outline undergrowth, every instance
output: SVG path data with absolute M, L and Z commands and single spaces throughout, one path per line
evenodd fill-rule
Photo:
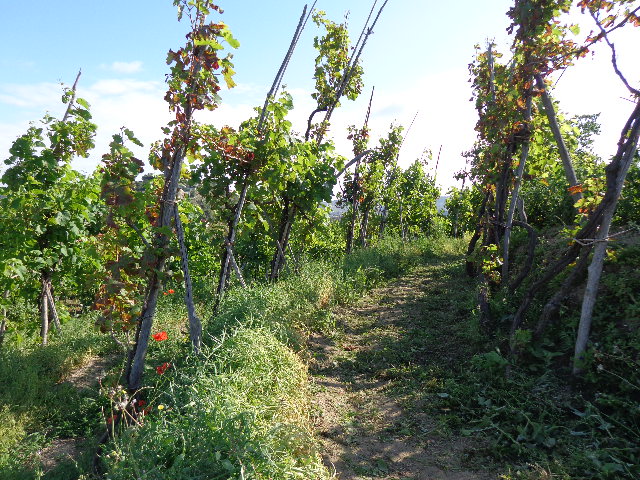
M 152 409 L 142 426 L 125 430 L 113 440 L 105 459 L 108 479 L 181 479 L 202 478 L 309 479 L 330 477 L 316 449 L 310 424 L 309 395 L 307 391 L 307 369 L 296 352 L 304 347 L 307 333 L 312 330 L 333 329 L 329 309 L 332 305 L 351 301 L 382 281 L 400 274 L 429 257 L 457 248 L 447 241 L 422 241 L 409 244 L 396 240 L 389 240 L 378 247 L 361 250 L 339 262 L 302 262 L 297 271 L 273 285 L 258 285 L 247 290 L 235 289 L 227 294 L 217 315 L 205 325 L 205 352 L 201 358 L 175 352 L 171 361 L 173 368 L 163 374 L 149 392 L 148 401 Z M 164 342 L 151 357 L 157 364 L 168 361 L 169 355 L 158 353 L 171 342 Z
M 493 298 L 492 311 L 499 324 L 494 337 L 487 337 L 475 331 L 484 341 L 455 346 L 461 363 L 452 369 L 433 367 L 439 364 L 439 358 L 430 358 L 431 380 L 421 385 L 424 397 L 429 399 L 431 412 L 438 414 L 444 430 L 483 439 L 487 446 L 473 453 L 482 464 L 489 458 L 498 464 L 509 465 L 502 478 L 621 479 L 640 478 L 640 366 L 638 355 L 640 348 L 640 320 L 635 296 L 639 287 L 640 248 L 619 246 L 613 249 L 605 268 L 595 312 L 590 346 L 583 376 L 576 378 L 571 375 L 572 349 L 580 313 L 579 293 L 570 298 L 558 321 L 549 328 L 542 340 L 534 343 L 526 330 L 519 332 L 519 340 L 527 346 L 514 362 L 506 355 L 509 315 L 517 306 L 517 299 Z M 451 314 L 447 320 L 435 322 L 425 318 L 426 328 L 443 333 L 442 323 L 456 326 L 445 333 L 446 338 L 464 338 L 475 317 L 462 321 Z M 467 299 L 474 299 L 474 288 L 467 290 Z M 534 321 L 541 305 L 530 314 Z
M 394 359 L 391 367 L 374 355 L 357 361 L 384 378 L 408 405 L 439 418 L 439 430 L 480 439 L 479 447 L 469 450 L 466 463 L 481 469 L 501 470 L 501 479 L 639 478 L 640 459 L 640 384 L 637 293 L 640 249 L 634 247 L 614 249 L 605 269 L 585 375 L 579 382 L 569 377 L 570 347 L 578 315 L 571 303 L 542 342 L 527 350 L 515 365 L 505 356 L 505 331 L 491 338 L 480 334 L 474 309 L 476 293 L 473 281 L 465 277 L 460 257 L 463 241 L 425 240 L 409 243 L 392 240 L 334 261 L 304 261 L 289 268 L 289 274 L 275 285 L 256 284 L 246 290 L 230 289 L 218 314 L 212 318 L 209 304 L 198 307 L 205 322 L 203 354 L 191 355 L 180 292 L 164 297 L 157 316 L 155 331 L 167 331 L 168 341 L 152 342 L 140 408 L 147 413 L 132 425 L 119 424 L 118 435 L 105 446 L 102 464 L 107 479 L 176 479 L 209 478 L 302 479 L 331 477 L 322 465 L 311 430 L 306 366 L 301 360 L 308 332 L 335 330 L 330 310 L 335 304 L 352 302 L 371 288 L 418 265 L 427 264 L 423 317 L 400 343 L 386 345 L 381 355 Z M 66 322 L 63 335 L 54 335 L 50 346 L 41 348 L 29 340 L 7 343 L 0 352 L 0 476 L 3 480 L 40 478 L 55 479 L 91 478 L 91 441 L 85 457 L 42 473 L 37 452 L 56 438 L 79 437 L 95 438 L 105 427 L 105 421 L 122 413 L 117 409 L 118 371 L 103 383 L 102 394 L 72 389 L 59 381 L 89 356 L 109 351 L 110 340 L 93 332 L 87 317 Z M 501 324 L 508 325 L 509 303 L 495 297 L 492 308 Z
M 110 351 L 110 340 L 94 332 L 87 318 L 71 320 L 63 325 L 60 332 L 52 334 L 49 344 L 45 347 L 40 346 L 36 338 L 16 335 L 12 338 L 13 344 L 6 343 L 0 351 L 0 477 L 4 479 L 32 478 L 39 468 L 37 452 L 55 438 L 81 437 L 91 435 L 101 420 L 96 393 L 86 390 L 80 391 L 64 381 L 65 377 L 76 367 L 92 356 L 104 354 Z
M 254 284 L 247 290 L 232 287 L 223 300 L 219 314 L 212 316 L 210 303 L 197 306 L 204 323 L 204 351 L 197 357 L 191 353 L 186 327 L 187 317 L 179 288 L 162 298 L 153 331 L 167 331 L 168 341 L 152 342 L 147 361 L 140 411 L 146 412 L 135 421 L 117 422 L 121 372 L 118 365 L 102 383 L 101 391 L 79 391 L 58 382 L 91 355 L 103 353 L 112 347 L 108 338 L 92 331 L 92 319 L 85 317 L 68 321 L 62 334 L 55 336 L 46 348 L 37 347 L 35 338 L 20 345 L 8 341 L 0 353 L 0 434 L 0 477 L 7 480 L 36 478 L 57 479 L 91 478 L 91 453 L 96 449 L 95 441 L 86 441 L 86 456 L 60 464 L 52 471 L 42 472 L 38 452 L 56 438 L 78 437 L 97 438 L 108 424 L 118 423 L 119 433 L 104 447 L 101 467 L 107 479 L 168 479 L 223 478 L 290 479 L 330 478 L 317 453 L 310 425 L 306 366 L 299 355 L 311 330 L 331 331 L 334 327 L 330 309 L 335 304 L 352 302 L 380 282 L 398 276 L 429 258 L 461 251 L 463 242 L 438 239 L 409 242 L 389 238 L 374 247 L 358 250 L 349 256 L 328 261 L 304 260 L 288 269 L 288 274 L 274 285 Z M 200 279 L 198 284 L 211 284 L 210 280 Z

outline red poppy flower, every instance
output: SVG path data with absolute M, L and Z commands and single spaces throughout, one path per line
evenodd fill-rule
M 137 402 L 139 407 L 144 407 L 142 406 L 146 405 L 146 401 L 141 399 Z
M 168 335 L 166 331 L 162 331 L 152 335 L 152 338 L 156 341 L 160 342 L 168 339 Z
M 164 374 L 167 369 L 171 367 L 171 364 L 167 362 L 165 362 L 160 366 L 156 367 L 156 372 L 160 375 Z
M 173 289 L 169 289 L 168 292 L 170 294 L 174 294 L 175 292 L 175 290 Z

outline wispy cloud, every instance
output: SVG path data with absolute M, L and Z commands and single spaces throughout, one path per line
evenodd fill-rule
M 59 101 L 62 93 L 61 84 L 51 83 L 28 84 L 0 84 L 0 103 L 22 108 L 31 108 L 48 109 Z
M 121 62 L 117 61 L 110 64 L 105 64 L 101 65 L 101 68 L 120 74 L 131 74 L 141 72 L 143 64 L 141 61 Z
M 464 150 L 469 150 L 475 139 L 474 127 L 476 119 L 476 115 L 473 105 L 469 100 L 471 95 L 466 70 L 457 69 L 423 76 L 406 82 L 401 89 L 376 87 L 369 124 L 372 135 L 370 146 L 377 146 L 379 137 L 386 136 L 391 124 L 402 125 L 405 129 L 406 138 L 399 157 L 399 163 L 404 169 L 423 154 L 424 149 L 431 150 L 434 157 L 429 167 L 434 174 L 436 158 L 442 145 L 442 150 L 437 175 L 437 182 L 445 189 L 456 184 L 453 175 L 465 167 L 465 161 L 461 154 Z M 344 102 L 342 107 L 336 111 L 332 120 L 332 129 L 338 152 L 346 156 L 351 153 L 351 144 L 346 138 L 347 125 L 352 124 L 361 125 L 365 117 L 370 90 L 366 90 L 356 103 Z M 410 131 L 407 131 L 415 115 L 415 121 Z
M 156 81 L 144 81 L 129 79 L 110 79 L 108 80 L 100 80 L 89 87 L 88 91 L 95 95 L 114 96 L 124 95 L 135 92 L 140 93 L 156 93 L 164 91 L 164 84 Z

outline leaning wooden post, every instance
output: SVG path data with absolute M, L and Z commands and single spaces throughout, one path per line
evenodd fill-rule
M 49 280 L 46 285 L 46 291 L 47 301 L 48 301 L 51 314 L 56 330 L 61 331 L 61 326 L 59 317 L 51 290 L 52 288 L 51 281 Z
M 599 206 L 602 210 L 600 225 L 594 240 L 595 244 L 593 257 L 588 269 L 588 278 L 583 300 L 574 353 L 573 375 L 577 375 L 582 372 L 584 357 L 592 322 L 592 316 L 607 248 L 610 227 L 627 174 L 637 152 L 640 135 L 640 90 L 632 87 L 618 67 L 615 46 L 607 36 L 607 32 L 600 22 L 596 13 L 589 11 L 611 51 L 611 60 L 614 71 L 635 99 L 635 107 L 622 130 L 616 154 L 606 168 L 607 191 Z
M 508 285 L 509 271 L 509 253 L 510 239 L 514 216 L 517 204 L 525 166 L 528 156 L 530 144 L 530 132 L 532 116 L 532 97 L 533 93 L 531 87 L 527 91 L 525 118 L 525 133 L 526 137 L 521 147 L 520 161 L 516 173 L 516 182 L 513 190 L 506 223 L 503 240 L 503 254 L 502 277 L 502 281 L 504 285 Z
M 41 280 L 41 294 L 40 303 L 41 329 L 40 333 L 42 344 L 43 346 L 47 345 L 48 341 L 49 319 L 48 310 L 48 301 L 46 293 L 46 281 L 44 277 Z
M 572 187 L 577 187 L 578 181 L 571 160 L 569 152 L 562 136 L 552 100 L 548 94 L 544 80 L 540 74 L 536 74 L 535 77 L 537 87 L 541 94 L 541 99 L 550 127 L 555 139 L 568 183 Z M 571 194 L 575 202 L 582 198 L 582 193 L 577 189 L 573 189 Z
M 247 288 L 247 285 L 243 277 L 241 270 L 236 261 L 230 246 L 228 246 L 231 265 L 235 272 L 242 287 L 245 289 Z
M 218 311 L 222 297 L 225 291 L 232 265 L 231 259 L 233 255 L 233 247 L 235 240 L 237 228 L 246 200 L 249 183 L 250 172 L 247 172 L 243 179 L 239 201 L 236 205 L 235 213 L 233 221 L 225 243 L 224 255 L 218 285 L 216 292 L 216 298 L 214 308 L 214 313 Z M 308 6 L 305 5 L 288 49 L 267 95 L 258 121 L 257 130 L 258 134 L 263 134 L 263 127 L 266 119 L 268 103 L 276 94 L 292 55 L 296 47 L 305 25 L 308 18 L 307 12 Z M 243 278 L 240 273 L 239 278 Z M 312 10 L 316 2 L 312 6 Z
M 379 19 L 383 10 L 388 2 L 388 0 L 385 0 L 379 9 L 372 23 L 368 27 L 368 23 L 375 7 L 375 2 L 373 5 L 367 21 L 364 26 L 357 44 L 354 48 L 355 54 L 350 58 L 341 82 L 338 87 L 334 101 L 327 109 L 323 121 L 325 125 L 329 123 L 332 114 L 356 70 L 359 59 L 370 35 L 374 34 L 373 30 Z M 317 143 L 320 144 L 325 130 L 322 128 L 322 132 L 317 139 Z M 307 132 L 309 132 L 309 126 Z
M 42 345 L 46 345 L 48 341 L 49 323 L 49 306 L 51 306 L 51 310 L 56 328 L 60 330 L 60 324 L 53 298 L 50 291 L 50 273 L 43 273 L 41 280 L 42 286 L 40 303 L 41 315 L 41 329 Z M 77 87 L 81 74 L 80 69 L 71 88 L 71 96 L 69 100 L 64 114 L 62 120 L 63 123 L 67 121 L 75 102 Z M 51 147 L 56 158 L 60 155 L 60 142 Z
M 169 238 L 165 230 L 170 229 L 175 209 L 175 200 L 182 164 L 186 151 L 186 141 L 184 144 L 177 146 L 175 151 L 169 160 L 171 165 L 162 195 L 160 209 L 159 229 L 154 239 L 153 249 L 146 254 L 150 262 L 155 264 L 154 272 L 150 278 L 143 309 L 136 330 L 135 341 L 130 353 L 127 369 L 128 388 L 131 393 L 137 391 L 141 386 L 143 370 L 152 326 L 162 282 L 161 275 L 165 268 L 167 259 L 166 250 L 169 244 Z M 187 125 L 183 133 L 188 135 L 192 111 L 188 107 L 187 120 Z M 177 141 L 184 141 L 183 137 Z M 163 252 L 158 254 L 154 252 Z
M 231 262 L 232 247 L 234 246 L 238 226 L 246 199 L 249 185 L 248 179 L 249 175 L 245 175 L 239 200 L 236 206 L 235 214 L 225 244 L 224 257 L 218 285 L 216 293 L 216 302 L 214 307 L 214 311 L 217 312 L 228 281 Z
M 176 52 L 170 51 L 169 63 L 173 65 L 169 82 L 169 90 L 165 98 L 169 103 L 170 109 L 175 115 L 172 138 L 164 145 L 161 161 L 164 169 L 164 186 L 159 202 L 160 211 L 152 247 L 147 249 L 144 261 L 153 267 L 150 275 L 143 309 L 137 324 L 134 344 L 129 355 L 126 374 L 129 392 L 134 393 L 141 387 L 143 370 L 159 293 L 161 289 L 164 271 L 168 256 L 169 237 L 175 215 L 175 202 L 184 159 L 188 149 L 192 148 L 192 138 L 191 129 L 194 110 L 211 109 L 217 107 L 218 77 L 214 71 L 219 68 L 218 58 L 219 44 L 216 40 L 220 37 L 231 38 L 226 25 L 213 23 L 206 25 L 207 10 L 185 8 L 191 22 L 191 32 L 187 37 L 187 45 Z M 183 7 L 189 7 L 192 2 L 181 0 L 174 3 L 181 3 Z M 230 88 L 234 85 L 228 81 L 233 73 L 228 71 L 226 78 Z M 209 0 L 202 0 L 207 6 L 211 7 Z M 232 47 L 236 48 L 235 42 L 228 41 Z
M 197 354 L 200 350 L 201 342 L 202 326 L 200 318 L 196 315 L 194 301 L 193 302 L 192 283 L 188 263 L 188 252 L 186 246 L 184 235 L 184 231 L 179 212 L 178 203 L 174 205 L 174 219 L 177 237 L 179 245 L 181 260 L 181 265 L 183 272 L 185 287 L 185 301 L 188 313 L 189 329 L 190 338 L 193 348 Z
M 7 327 L 7 311 L 6 306 L 3 306 L 2 311 L 2 319 L 0 322 L 0 347 L 2 346 Z M 5 300 L 8 299 L 9 295 L 9 290 L 5 290 L 4 294 L 3 296 Z
M 573 375 L 579 375 L 582 371 L 585 352 L 591 328 L 593 310 L 596 302 L 598 288 L 607 248 L 610 227 L 626 176 L 636 154 L 640 131 L 640 101 L 636 106 L 621 136 L 618 151 L 612 162 L 608 165 L 607 170 L 612 173 L 611 178 L 607 178 L 607 185 L 612 191 L 611 198 L 602 213 L 602 220 L 594 240 L 593 256 L 588 269 L 588 277 L 583 300 L 574 353 Z

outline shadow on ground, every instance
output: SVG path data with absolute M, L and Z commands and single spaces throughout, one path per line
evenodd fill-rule
M 477 462 L 481 447 L 469 439 L 448 435 L 438 423 L 434 400 L 440 393 L 442 369 L 460 369 L 461 360 L 472 354 L 475 335 L 468 319 L 474 303 L 473 283 L 465 277 L 460 258 L 449 258 L 429 264 L 386 286 L 375 290 L 356 306 L 335 311 L 337 333 L 331 336 L 313 336 L 310 341 L 311 367 L 316 393 L 316 425 L 321 437 L 325 463 L 336 471 L 339 479 L 365 479 L 370 478 L 467 480 L 496 478 L 490 473 L 483 472 L 470 461 Z

